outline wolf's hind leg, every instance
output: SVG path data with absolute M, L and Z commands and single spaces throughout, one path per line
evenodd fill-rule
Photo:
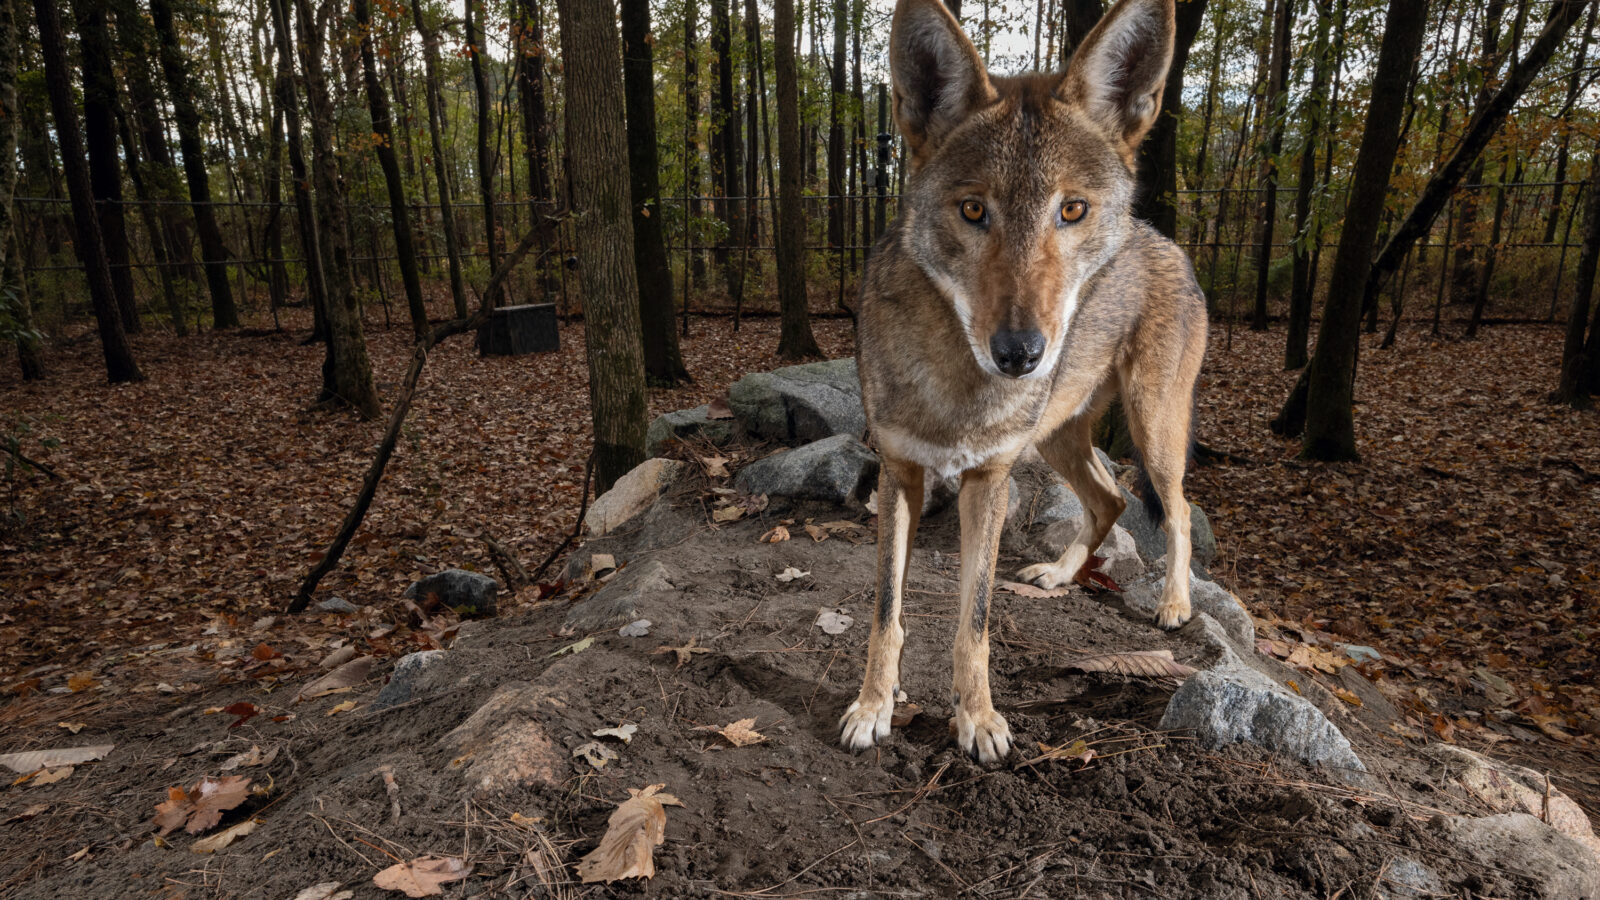
M 1057 561 L 1027 566 L 1019 574 L 1022 579 L 1048 589 L 1070 584 L 1081 568 L 1103 541 L 1125 508 L 1126 503 L 1112 478 L 1093 451 L 1090 433 L 1092 416 L 1087 412 L 1077 418 L 1067 421 L 1037 445 L 1042 456 L 1068 483 L 1083 505 L 1085 514 L 1077 534 L 1066 546 Z
M 1182 489 L 1188 455 L 1193 392 L 1203 347 L 1203 332 L 1198 347 L 1185 347 L 1186 352 L 1170 370 L 1152 373 L 1135 371 L 1125 392 L 1130 432 L 1142 456 L 1145 470 L 1165 512 L 1163 526 L 1166 536 L 1166 582 L 1156 610 L 1156 624 L 1163 629 L 1175 629 L 1190 620 L 1189 576 L 1191 557 L 1191 512 Z
M 840 721 L 841 745 L 849 750 L 863 750 L 888 736 L 895 698 L 899 688 L 899 665 L 905 635 L 902 612 L 902 594 L 909 567 L 911 543 L 919 522 L 923 499 L 923 467 L 885 457 L 880 472 L 878 495 L 879 521 L 877 593 L 864 680 L 857 699 L 848 707 Z

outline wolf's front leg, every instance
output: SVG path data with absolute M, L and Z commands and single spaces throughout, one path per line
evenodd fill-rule
M 988 613 L 999 542 L 1006 515 L 1008 464 L 965 472 L 959 502 L 961 530 L 961 590 L 957 632 L 954 644 L 953 695 L 955 714 L 952 723 L 959 747 L 982 763 L 992 763 L 1008 755 L 1012 738 L 1006 721 L 992 706 L 988 676 Z
M 910 546 L 919 521 L 923 498 L 923 467 L 885 457 L 881 466 L 878 494 L 879 531 L 877 592 L 864 681 L 857 699 L 848 707 L 840 721 L 842 746 L 851 750 L 863 750 L 888 736 L 896 694 L 899 690 L 899 664 L 905 633 L 902 618 L 902 593 L 909 564 Z

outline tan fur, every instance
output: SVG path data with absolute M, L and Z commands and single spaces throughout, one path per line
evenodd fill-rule
M 987 615 L 1011 465 L 1030 443 L 1065 477 L 1087 510 L 1083 527 L 1057 561 L 1024 568 L 1022 576 L 1048 587 L 1068 583 L 1109 531 L 1125 505 L 1114 482 L 1090 451 L 1090 425 L 1114 395 L 1121 396 L 1150 478 L 1166 509 L 1169 573 L 1190 567 L 1189 510 L 1182 492 L 1193 393 L 1205 347 L 1205 306 L 1188 260 L 1176 246 L 1131 216 L 1136 148 L 1154 119 L 1171 52 L 1173 0 L 1122 0 L 1101 20 L 1063 75 L 992 77 L 939 0 L 899 0 L 890 41 L 897 116 L 914 156 L 901 214 L 875 250 L 861 293 L 858 359 L 867 416 L 881 455 L 878 596 L 862 692 L 840 721 L 843 745 L 859 750 L 888 735 L 904 637 L 901 594 L 926 473 L 961 476 L 961 597 L 954 651 L 953 728 L 962 749 L 987 762 L 1007 755 L 1010 731 L 992 704 L 988 683 Z M 1002 373 L 989 340 L 999 332 L 1037 332 L 1046 340 L 1037 367 L 1018 378 Z M 1169 578 L 1156 615 L 1161 627 L 1175 628 L 1190 618 L 1187 578 Z M 1057 221 L 1062 203 L 1085 200 L 1090 211 L 1076 224 Z M 977 226 L 958 212 L 967 199 L 981 203 L 986 219 Z

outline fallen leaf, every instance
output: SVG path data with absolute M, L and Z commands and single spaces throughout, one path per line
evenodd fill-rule
M 698 646 L 696 637 L 691 637 L 689 641 L 681 647 L 665 646 L 659 647 L 653 652 L 657 654 L 669 652 L 675 653 L 677 658 L 677 666 L 681 666 L 691 661 L 693 654 L 712 652 L 711 648 Z
M 700 461 L 704 466 L 707 477 L 728 477 L 730 473 L 726 467 L 730 459 L 719 455 L 709 457 L 700 457 Z
M 95 687 L 98 683 L 91 672 L 80 672 L 70 676 L 67 683 L 71 692 L 76 693 L 84 691 Z
M 713 420 L 725 420 L 734 418 L 734 414 L 726 398 L 724 397 L 719 397 L 712 400 L 708 405 L 707 418 Z
M 811 524 L 807 524 L 803 527 L 806 532 L 815 542 L 819 543 L 825 541 L 829 536 L 827 529 L 817 525 Z
M 610 761 L 618 758 L 618 754 L 612 749 L 597 741 L 591 741 L 576 748 L 572 753 L 572 757 L 580 757 L 586 760 L 594 769 L 602 769 Z
M 627 637 L 641 637 L 650 634 L 651 621 L 647 619 L 640 619 L 621 627 L 618 632 L 620 636 Z
M 1043 761 L 1056 760 L 1076 759 L 1086 766 L 1090 761 L 1096 757 L 1096 751 L 1089 747 L 1086 741 L 1080 738 L 1053 748 L 1041 742 L 1038 745 L 1041 751 L 1041 755 L 1025 762 L 1021 765 L 1032 765 Z
M 542 816 L 530 817 L 524 815 L 519 812 L 514 812 L 510 818 L 511 823 L 522 828 L 531 828 L 539 826 L 545 822 L 545 817 Z
M 84 728 L 86 727 L 86 723 L 58 722 L 58 727 L 68 730 L 71 734 L 76 735 Z
M 20 774 L 30 774 L 45 768 L 55 768 L 66 765 L 75 765 L 101 759 L 113 749 L 114 743 L 84 747 L 20 752 L 0 755 L 0 765 Z
M 365 681 L 369 676 L 377 660 L 375 656 L 362 656 L 344 663 L 325 675 L 304 686 L 296 696 L 294 702 L 296 703 L 342 691 L 349 690 Z
M 782 572 L 775 575 L 775 579 L 784 583 L 789 583 L 801 578 L 809 576 L 810 572 L 800 570 L 792 566 L 785 568 Z
M 75 768 L 71 766 L 66 766 L 58 768 L 42 770 L 31 778 L 31 784 L 38 786 L 56 783 L 64 780 L 74 774 Z
M 587 637 L 568 645 L 564 646 L 548 655 L 552 658 L 564 655 L 574 655 L 582 652 L 594 644 L 594 637 Z
M 68 861 L 80 861 L 87 857 L 92 846 L 86 846 L 65 859 Z
M 628 723 L 614 727 L 598 729 L 591 733 L 596 737 L 614 737 L 621 740 L 626 744 L 631 743 L 632 736 L 637 732 L 638 725 L 632 723 Z
M 46 803 L 32 805 L 20 812 L 3 821 L 0 821 L 0 825 L 6 825 L 29 820 L 47 811 L 51 807 Z
M 773 528 L 761 536 L 757 541 L 761 543 L 776 543 L 790 540 L 791 536 L 789 530 L 784 526 L 780 525 Z
M 257 715 L 261 714 L 261 709 L 252 703 L 241 701 L 224 707 L 222 711 L 239 717 L 236 721 L 230 724 L 227 728 L 232 729 L 240 727 Z
M 1363 706 L 1363 702 L 1358 695 L 1347 689 L 1340 686 L 1333 686 L 1329 688 L 1336 697 L 1348 704 L 1359 708 Z
M 1102 570 L 1103 565 L 1108 561 L 1105 557 L 1091 555 L 1080 568 L 1073 578 L 1074 583 L 1081 585 L 1120 593 L 1123 589 Z
M 672 795 L 658 792 L 666 785 L 654 784 L 642 790 L 629 789 L 630 799 L 621 803 L 609 818 L 607 830 L 596 848 L 579 861 L 577 868 L 583 883 L 606 882 L 635 877 L 650 878 L 654 875 L 653 848 L 663 843 L 666 820 L 665 805 L 682 806 L 682 802 Z
M 186 791 L 182 787 L 169 788 L 167 800 L 157 805 L 153 823 L 160 827 L 160 834 L 165 835 L 182 825 L 189 834 L 196 834 L 208 830 L 218 823 L 223 813 L 236 807 L 248 797 L 251 779 L 241 776 L 226 776 L 215 778 L 203 777 L 193 788 Z
M 331 716 L 354 709 L 356 705 L 356 701 L 352 699 L 344 701 L 328 709 L 324 714 L 326 716 Z
M 470 877 L 472 866 L 458 858 L 439 858 L 431 856 L 425 856 L 408 862 L 399 863 L 376 874 L 373 878 L 375 885 L 388 891 L 402 891 L 409 897 L 439 896 L 443 893 L 441 885 Z
M 910 724 L 923 710 L 916 704 L 906 704 L 893 712 L 891 718 L 891 727 L 903 728 Z
M 221 771 L 230 771 L 242 767 L 250 767 L 270 764 L 276 757 L 278 753 L 278 747 L 274 746 L 271 750 L 263 752 L 259 746 L 253 744 L 250 749 L 235 755 L 224 761 L 219 767 Z
M 281 658 L 282 654 L 266 643 L 262 642 L 257 645 L 251 652 L 251 656 L 260 661 L 268 661 L 277 658 Z
M 292 900 L 350 900 L 354 895 L 353 891 L 347 890 L 340 890 L 341 882 L 323 882 L 303 889 L 292 898 Z
M 729 523 L 740 519 L 747 513 L 743 506 L 736 504 L 718 508 L 713 511 L 712 518 L 714 522 L 723 523 Z
M 767 737 L 757 732 L 753 728 L 756 719 L 752 717 L 737 721 L 725 726 L 699 726 L 694 730 L 715 732 L 731 743 L 734 747 L 743 747 L 767 741 Z
M 843 608 L 820 608 L 813 624 L 828 634 L 833 635 L 841 634 L 853 624 L 854 620 Z
M 1001 582 L 998 588 L 1013 594 L 1032 599 L 1051 599 L 1066 596 L 1071 593 L 1071 588 L 1065 587 L 1050 589 L 1044 589 L 1031 584 L 1012 582 Z
M 196 841 L 190 848 L 193 853 L 213 853 L 227 847 L 237 840 L 253 832 L 260 822 L 252 817 L 212 836 Z
M 1132 651 L 1102 654 L 1081 658 L 1068 663 L 1068 667 L 1087 672 L 1108 672 L 1131 676 L 1184 678 L 1197 672 L 1195 668 L 1176 662 L 1170 650 Z

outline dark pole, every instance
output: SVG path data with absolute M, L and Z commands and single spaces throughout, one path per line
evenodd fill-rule
M 878 122 L 877 146 L 876 199 L 876 226 L 871 237 L 875 239 L 882 235 L 887 226 L 886 209 L 886 199 L 888 184 L 887 168 L 890 160 L 890 145 L 893 137 L 888 131 L 888 104 L 886 84 L 878 83 L 877 88 Z

